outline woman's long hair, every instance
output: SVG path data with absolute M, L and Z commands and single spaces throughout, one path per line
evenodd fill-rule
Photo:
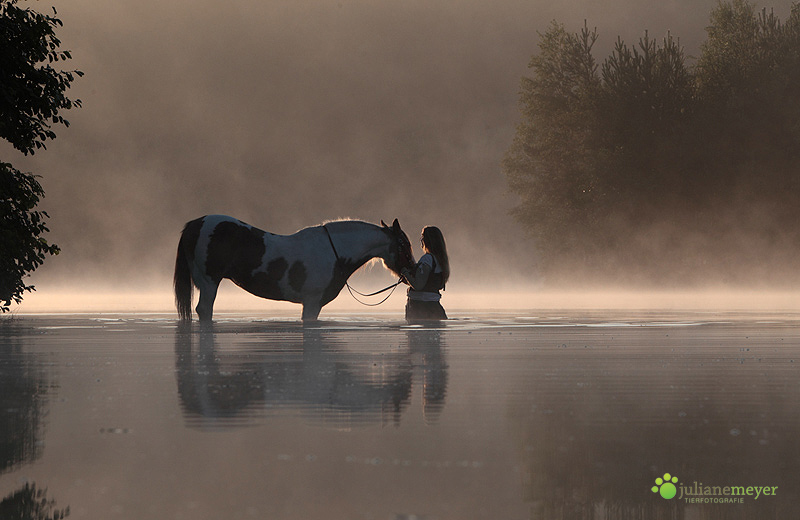
M 432 226 L 426 226 L 422 232 L 422 242 L 425 250 L 434 256 L 442 271 L 443 279 L 443 284 L 448 281 L 450 273 L 449 259 L 445 241 L 442 233 L 439 228 Z

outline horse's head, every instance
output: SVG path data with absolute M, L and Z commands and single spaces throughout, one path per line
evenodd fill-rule
M 384 231 L 391 239 L 391 243 L 387 255 L 384 259 L 385 266 L 399 276 L 403 268 L 407 268 L 411 269 L 415 264 L 411 244 L 406 234 L 401 228 L 396 218 L 390 227 L 381 220 L 381 224 Z

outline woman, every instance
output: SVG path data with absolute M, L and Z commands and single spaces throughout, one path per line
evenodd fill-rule
M 442 320 L 447 319 L 446 313 L 440 302 L 441 296 L 439 291 L 444 289 L 450 273 L 449 261 L 445 241 L 441 232 L 437 227 L 429 226 L 422 230 L 421 244 L 425 253 L 413 269 L 403 269 L 402 274 L 405 282 L 410 286 L 407 295 L 406 320 Z

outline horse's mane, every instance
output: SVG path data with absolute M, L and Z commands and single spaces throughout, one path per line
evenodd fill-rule
M 293 234 L 300 234 L 317 230 L 324 226 L 328 227 L 330 231 L 342 232 L 355 231 L 362 229 L 380 229 L 380 226 L 364 221 L 355 219 L 343 218 L 338 218 L 336 219 L 326 220 L 319 224 L 305 227 L 298 230 Z
M 346 230 L 353 228 L 368 227 L 380 227 L 375 224 L 361 220 L 346 218 L 340 218 L 323 221 L 319 226 L 331 226 L 331 229 Z
M 340 217 L 340 218 L 324 220 L 320 225 L 336 224 L 341 223 L 355 223 L 368 224 L 370 223 L 360 219 L 355 219 L 347 217 Z
M 366 227 L 378 230 L 381 228 L 380 226 L 363 220 L 347 218 L 339 218 L 323 221 L 319 226 L 326 226 L 330 225 L 332 230 L 341 230 L 346 231 L 353 228 L 359 228 Z M 371 259 L 363 266 L 359 270 L 365 270 L 369 271 L 379 265 L 391 272 L 391 271 L 381 258 L 375 257 Z

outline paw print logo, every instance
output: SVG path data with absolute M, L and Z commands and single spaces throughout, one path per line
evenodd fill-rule
M 675 484 L 678 483 L 678 478 L 667 473 L 664 473 L 663 478 L 659 477 L 654 480 L 656 485 L 651 488 L 652 492 L 659 493 L 665 499 L 671 499 L 676 495 L 677 491 Z

